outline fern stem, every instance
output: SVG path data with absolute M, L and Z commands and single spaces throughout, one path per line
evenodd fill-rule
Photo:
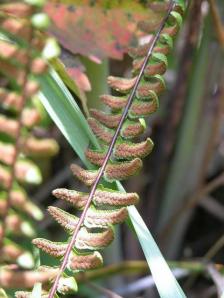
M 76 227 L 69 243 L 66 250 L 63 261 L 62 261 L 61 265 L 49 294 L 48 298 L 53 298 L 57 289 L 60 277 L 64 271 L 68 262 L 70 253 L 73 247 L 77 237 L 79 231 L 85 219 L 86 215 L 91 203 L 98 185 L 103 174 L 112 152 L 118 136 L 119 136 L 122 126 L 127 116 L 130 107 L 132 103 L 136 93 L 137 88 L 144 73 L 145 68 L 156 44 L 159 39 L 161 33 L 169 16 L 175 5 L 175 1 L 171 0 L 169 4 L 168 10 L 166 15 L 162 21 L 158 30 L 153 39 L 143 63 L 132 90 L 128 98 L 127 103 L 124 109 L 123 113 L 119 122 L 116 130 L 114 134 L 103 163 L 99 171 L 95 181 L 91 189 L 87 202 Z
M 11 207 L 11 203 L 10 203 L 12 191 L 13 191 L 13 184 L 16 177 L 16 164 L 18 156 L 20 152 L 20 137 L 23 126 L 22 112 L 25 107 L 27 99 L 27 97 L 26 92 L 27 94 L 26 86 L 28 82 L 29 74 L 31 65 L 31 61 L 30 56 L 28 51 L 27 60 L 27 61 L 25 69 L 25 74 L 23 82 L 21 86 L 21 104 L 18 119 L 18 126 L 15 138 L 15 153 L 12 160 L 11 167 L 11 173 L 9 183 L 9 187 L 8 185 L 7 192 L 8 196 L 6 202 L 5 212 L 2 219 L 2 234 L 0 240 L 0 256 L 3 255 L 2 252 L 6 228 L 6 219 L 8 215 L 9 210 Z M 29 35 L 30 44 L 32 44 L 32 41 L 33 31 L 31 28 Z

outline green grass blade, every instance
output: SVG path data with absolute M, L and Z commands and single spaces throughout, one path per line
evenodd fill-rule
M 41 85 L 41 101 L 49 113 L 55 123 L 76 152 L 87 167 L 91 167 L 86 159 L 84 153 L 85 150 L 90 143 L 97 148 L 99 148 L 99 144 L 88 126 L 88 124 L 82 113 L 65 86 L 59 77 L 52 70 L 51 73 L 42 77 L 39 81 Z M 148 229 L 140 215 L 135 207 L 132 206 L 128 208 L 130 218 L 144 253 L 159 293 L 161 298 L 181 298 L 186 297 L 173 275 Z M 122 188 L 121 184 L 118 188 Z
M 140 243 L 155 283 L 160 296 L 164 298 L 182 297 L 186 297 L 184 293 L 171 271 L 167 263 L 163 257 L 154 239 L 138 211 L 135 206 L 129 206 L 128 209 L 129 217 L 132 225 Z M 120 191 L 125 191 L 122 185 L 118 181 L 117 186 Z
M 184 293 L 173 275 L 168 265 L 162 255 L 156 243 L 138 211 L 134 206 L 129 206 L 128 209 L 130 219 L 133 225 L 148 264 L 155 283 L 160 296 L 164 298 L 182 297 L 186 297 Z
M 41 86 L 40 98 L 44 106 L 51 117 L 67 140 L 83 162 L 87 165 L 87 162 L 84 153 L 85 148 L 87 148 L 90 141 L 95 147 L 99 147 L 99 146 L 95 137 L 91 132 L 89 127 L 83 115 L 75 101 L 70 93 L 60 78 L 54 70 L 51 70 L 50 73 L 41 76 L 38 79 Z

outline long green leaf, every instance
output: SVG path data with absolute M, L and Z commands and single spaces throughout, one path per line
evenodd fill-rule
M 47 111 L 62 133 L 80 158 L 86 165 L 90 167 L 90 165 L 86 159 L 84 152 L 90 142 L 96 147 L 99 148 L 99 146 L 95 137 L 91 132 L 89 127 L 81 111 L 70 93 L 56 72 L 52 69 L 49 73 L 41 76 L 38 79 L 41 85 L 40 98 Z
M 74 100 L 60 78 L 56 75 L 54 71 L 51 71 L 51 73 L 40 78 L 41 89 L 41 93 L 40 97 L 44 106 L 55 123 L 76 152 L 87 167 L 90 167 L 90 163 L 86 159 L 84 153 L 87 147 L 90 143 L 97 148 L 99 148 L 99 144 L 88 126 L 88 124 Z M 150 269 L 161 298 L 181 298 L 186 297 L 173 275 L 155 242 L 151 234 L 137 210 L 134 206 L 128 207 L 129 216 L 141 245 Z M 121 184 L 118 188 L 122 188 Z
M 161 297 L 167 298 L 180 297 L 186 297 L 171 271 L 167 263 L 163 257 L 156 243 L 146 225 L 138 211 L 135 206 L 129 206 L 128 209 L 130 219 L 133 226 L 142 248 L 148 264 L 158 291 Z M 125 191 L 122 185 L 118 181 L 118 190 Z
M 147 227 L 135 206 L 129 206 L 128 208 L 129 216 L 131 220 L 143 250 L 150 269 L 155 283 L 158 291 L 161 297 L 167 298 L 180 297 L 186 297 L 171 271 L 167 263 L 163 257 L 156 243 Z

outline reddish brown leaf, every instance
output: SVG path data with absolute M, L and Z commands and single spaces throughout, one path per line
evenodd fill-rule
M 137 1 L 133 1 L 129 5 L 117 7 L 112 6 L 112 9 L 106 9 L 102 8 L 98 5 L 91 7 L 88 2 L 83 1 L 83 6 L 75 5 L 56 4 L 48 2 L 45 8 L 46 11 L 51 18 L 53 23 L 50 30 L 51 33 L 56 36 L 62 45 L 73 53 L 83 55 L 93 59 L 95 58 L 101 59 L 105 57 L 110 57 L 116 59 L 122 59 L 124 52 L 127 52 L 127 47 L 133 42 L 137 28 L 137 22 L 145 19 L 149 20 L 152 29 L 156 28 L 161 18 L 149 9 L 141 6 Z
M 78 67 L 75 67 L 71 68 L 67 68 L 68 74 L 73 78 L 80 89 L 84 91 L 90 91 L 91 89 L 91 85 L 88 78 L 84 72 Z

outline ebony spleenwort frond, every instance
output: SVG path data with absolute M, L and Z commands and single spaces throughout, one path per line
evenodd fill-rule
M 0 251 L 2 256 L 2 250 L 3 244 L 4 234 L 6 230 L 6 225 L 7 221 L 6 220 L 10 207 L 10 199 L 14 181 L 16 174 L 16 166 L 17 158 L 19 154 L 19 140 L 23 124 L 23 120 L 22 113 L 26 103 L 27 98 L 26 87 L 28 83 L 28 77 L 31 67 L 30 63 L 31 63 L 30 53 L 31 52 L 27 51 L 25 59 L 24 59 L 26 63 L 25 70 L 21 70 L 17 71 L 11 64 L 8 68 L 7 62 L 3 61 L 3 65 L 6 69 L 6 75 L 14 75 L 18 74 L 21 91 L 21 97 L 20 106 L 18 112 L 18 121 L 14 125 L 10 123 L 6 123 L 5 128 L 9 126 L 14 128 L 13 134 L 11 128 L 10 131 L 11 135 L 16 139 L 13 155 L 9 163 L 11 164 L 11 171 L 8 182 L 7 186 L 7 190 L 8 196 L 6 202 L 6 206 L 2 221 L 2 233 L 0 241 Z M 32 43 L 33 33 L 31 26 L 28 31 L 27 38 L 28 42 Z M 7 50 L 7 44 L 5 44 L 6 50 L 9 51 L 9 49 Z M 31 12 L 27 12 L 30 17 Z
M 39 89 L 39 84 L 36 82 L 35 77 L 41 75 L 47 71 L 48 65 L 41 56 L 41 51 L 45 45 L 45 41 L 36 30 L 46 28 L 44 19 L 37 22 L 36 19 L 41 9 L 41 1 L 32 1 L 33 5 L 25 1 L 13 2 L 4 2 L 0 4 L 0 31 L 1 35 L 0 40 L 0 106 L 1 110 L 0 121 L 0 208 L 0 258 L 2 262 L 19 262 L 18 259 L 23 255 L 24 251 L 14 243 L 9 241 L 8 236 L 21 235 L 31 237 L 35 236 L 32 226 L 15 212 L 15 210 L 21 211 L 30 217 L 39 220 L 43 217 L 40 209 L 28 199 L 26 192 L 21 183 L 36 184 L 41 183 L 41 176 L 39 169 L 35 163 L 27 158 L 40 155 L 51 156 L 57 153 L 58 147 L 57 143 L 51 139 L 40 139 L 33 136 L 32 130 L 34 126 L 40 125 L 41 115 L 33 101 L 33 97 Z
M 101 150 L 95 150 L 88 148 L 85 153 L 87 158 L 91 163 L 101 167 L 96 170 L 86 170 L 77 165 L 72 165 L 71 169 L 74 175 L 91 189 L 89 194 L 67 189 L 57 189 L 52 192 L 56 197 L 67 201 L 77 208 L 83 210 L 80 219 L 58 208 L 50 207 L 49 211 L 52 215 L 69 233 L 73 232 L 67 244 L 62 262 L 48 298 L 53 298 L 58 286 L 60 277 L 66 268 L 77 270 L 84 270 L 78 262 L 75 267 L 71 268 L 71 259 L 77 260 L 78 256 L 82 258 L 84 252 L 88 251 L 88 257 L 95 260 L 95 254 L 100 255 L 95 250 L 97 244 L 99 249 L 103 248 L 112 241 L 113 235 L 111 227 L 115 224 L 122 223 L 128 216 L 127 206 L 138 203 L 138 195 L 134 193 L 124 193 L 108 189 L 99 185 L 101 178 L 109 182 L 126 179 L 132 175 L 136 175 L 142 166 L 142 158 L 148 155 L 154 146 L 150 139 L 137 143 L 131 141 L 145 131 L 145 123 L 142 117 L 146 117 L 158 109 L 158 96 L 166 87 L 162 76 L 167 68 L 167 56 L 172 46 L 172 39 L 179 29 L 182 9 L 172 1 L 168 4 L 166 15 L 157 32 L 148 44 L 130 49 L 130 54 L 133 58 L 133 77 L 129 79 L 109 76 L 108 81 L 109 86 L 118 92 L 118 96 L 105 95 L 101 96 L 102 101 L 112 109 L 110 115 L 95 109 L 90 110 L 91 117 L 87 121 L 101 144 Z M 33 242 L 39 247 L 51 254 L 55 254 L 55 245 L 60 247 L 65 244 L 51 243 L 47 240 L 38 239 Z M 141 29 L 147 33 L 153 34 L 147 22 L 141 23 Z M 85 269 L 92 269 L 102 265 L 102 262 L 93 262 L 91 267 Z
M 115 206 L 119 207 L 122 206 L 127 206 L 137 204 L 139 197 L 136 193 L 126 193 L 118 191 L 116 192 L 109 189 L 102 186 L 99 186 L 96 191 L 93 200 L 95 206 L 106 206 L 104 207 Z M 74 190 L 70 190 L 63 188 L 61 189 L 56 189 L 53 191 L 53 195 L 57 198 L 64 200 L 71 203 L 75 208 L 79 209 L 83 209 L 85 205 L 88 198 L 88 193 L 79 192 Z

